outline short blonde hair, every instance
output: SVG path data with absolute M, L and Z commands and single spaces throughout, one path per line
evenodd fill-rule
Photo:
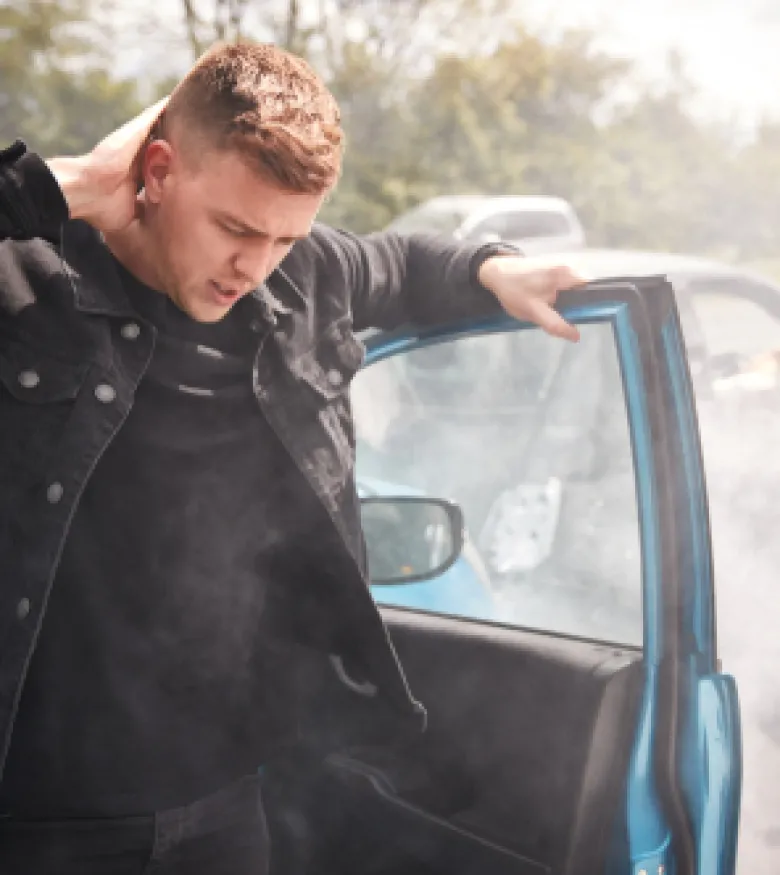
M 325 85 L 306 62 L 273 44 L 216 44 L 204 54 L 174 90 L 166 107 L 161 133 L 165 136 L 175 129 L 188 141 L 180 143 L 185 150 L 190 142 L 192 155 L 209 148 L 237 150 L 263 176 L 286 190 L 303 193 L 323 193 L 334 186 L 340 173 L 344 139 L 338 105 Z

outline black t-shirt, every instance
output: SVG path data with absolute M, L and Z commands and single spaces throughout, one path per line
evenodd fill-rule
M 252 390 L 252 361 L 258 342 L 242 300 L 220 324 L 196 324 L 164 296 L 144 286 L 119 266 L 133 305 L 160 330 L 155 353 L 126 423 L 106 450 L 84 492 L 68 536 L 39 641 L 24 688 L 0 796 L 0 809 L 21 817 L 122 816 L 184 805 L 259 767 L 267 755 L 274 722 L 274 655 L 258 629 L 268 585 L 262 557 L 296 537 L 297 512 L 290 487 L 297 472 L 259 409 Z

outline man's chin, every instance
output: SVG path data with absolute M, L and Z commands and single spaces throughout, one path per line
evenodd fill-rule
M 231 308 L 201 307 L 184 311 L 196 322 L 204 324 L 214 324 L 220 322 L 229 313 Z
M 173 303 L 183 312 L 194 321 L 205 324 L 212 324 L 221 321 L 227 314 L 231 308 L 230 306 L 221 305 L 200 300 L 189 299 L 184 296 L 177 296 L 171 295 L 170 297 Z

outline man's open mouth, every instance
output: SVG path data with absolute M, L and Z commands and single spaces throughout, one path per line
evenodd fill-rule
M 210 283 L 216 294 L 216 296 L 221 303 L 234 301 L 240 297 L 241 291 L 237 289 L 228 287 L 221 284 L 214 280 L 211 280 Z

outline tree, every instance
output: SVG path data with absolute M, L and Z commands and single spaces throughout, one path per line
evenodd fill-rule
M 329 216 L 338 213 L 350 226 L 363 230 L 385 224 L 396 213 L 433 194 L 462 193 L 555 193 L 575 199 L 581 178 L 593 160 L 591 153 L 599 133 L 593 116 L 627 65 L 594 51 L 586 34 L 571 32 L 552 45 L 522 29 L 489 51 L 443 54 L 436 58 L 432 73 L 402 83 L 395 79 L 391 93 L 381 87 L 383 77 L 376 60 L 363 55 L 360 79 L 362 102 L 347 100 L 345 117 L 350 144 L 343 188 L 331 203 Z M 351 86 L 357 81 L 353 68 L 342 72 Z M 359 199 L 369 195 L 370 210 Z M 335 79 L 337 95 L 341 83 Z
M 630 63 L 598 50 L 592 34 L 574 30 L 549 39 L 511 22 L 512 0 L 248 0 L 182 0 L 178 35 L 149 18 L 142 39 L 154 34 L 177 60 L 164 79 L 150 74 L 138 82 L 123 81 L 113 74 L 112 46 L 103 24 L 108 3 L 127 11 L 128 0 L 7 0 L 0 8 L 0 136 L 5 143 L 18 135 L 43 154 L 83 152 L 158 94 L 168 93 L 191 61 L 215 40 L 256 39 L 277 42 L 310 59 L 340 102 L 347 139 L 344 175 L 324 210 L 323 219 L 361 232 L 382 227 L 400 212 L 433 195 L 459 192 L 555 194 L 568 198 L 582 215 L 591 244 L 707 252 L 733 258 L 773 256 L 780 240 L 780 125 L 768 119 L 749 143 L 737 146 L 726 129 L 701 121 L 693 111 L 694 93 L 678 57 L 672 56 L 664 86 L 648 87 L 634 79 L 634 94 L 625 97 L 625 82 L 635 75 Z
M 210 44 L 216 41 L 225 41 L 234 42 L 241 39 L 244 19 L 248 4 L 247 0 L 214 0 L 210 17 L 198 11 L 193 0 L 182 0 L 184 20 L 188 40 L 194 59 L 201 55 Z M 295 0 L 290 0 L 291 4 L 295 5 Z
M 90 0 L 11 0 L 0 11 L 0 140 L 6 142 L 20 136 L 34 149 L 47 156 L 54 153 L 79 153 L 91 147 L 103 136 L 140 110 L 134 83 L 117 81 L 111 76 L 100 33 L 92 25 Z
M 717 224 L 720 237 L 733 241 L 733 248 L 743 257 L 777 259 L 780 251 L 780 122 L 765 119 L 758 127 L 754 138 L 738 152 L 729 175 L 728 190 L 713 209 L 713 219 Z
M 732 178 L 733 148 L 725 131 L 713 124 L 697 120 L 691 108 L 695 93 L 676 55 L 669 58 L 667 84 L 652 90 L 648 88 L 631 103 L 620 110 L 601 131 L 595 154 L 597 172 L 581 181 L 579 205 L 595 239 L 610 246 L 650 248 L 699 252 L 716 249 L 722 246 L 713 208 L 727 192 Z

